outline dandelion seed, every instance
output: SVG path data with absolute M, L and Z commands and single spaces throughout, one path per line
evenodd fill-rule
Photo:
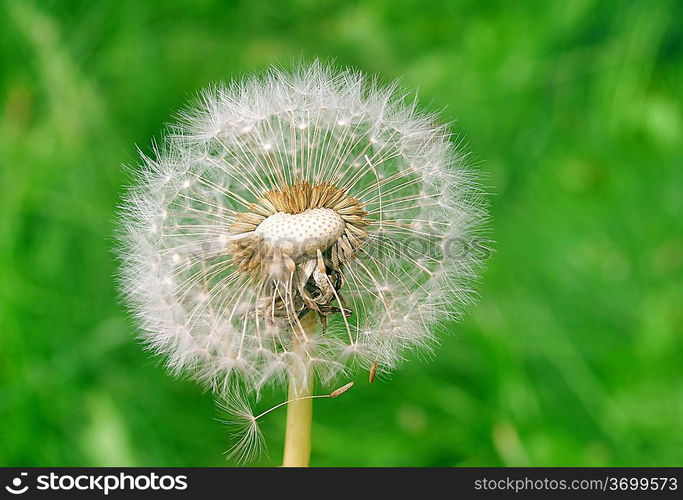
M 241 463 L 247 462 L 255 456 L 261 454 L 265 449 L 265 442 L 258 424 L 258 420 L 281 407 L 296 401 L 329 398 L 336 398 L 344 394 L 353 387 L 354 382 L 349 382 L 327 394 L 302 396 L 287 400 L 272 407 L 255 416 L 254 415 L 248 402 L 240 391 L 232 391 L 230 395 L 217 402 L 218 407 L 231 418 L 221 421 L 232 429 L 231 436 L 234 441 L 233 446 L 226 452 L 226 456 Z
M 205 90 L 197 106 L 188 110 L 154 159 L 147 157 L 121 211 L 123 226 L 121 284 L 148 348 L 164 356 L 172 373 L 191 375 L 223 397 L 237 401 L 244 440 L 240 450 L 260 448 L 258 427 L 241 399 L 246 394 L 256 398 L 265 386 L 290 383 L 298 396 L 310 395 L 313 378 L 329 384 L 356 365 L 370 371 L 370 381 L 377 371 L 394 370 L 409 349 L 426 349 L 433 340 L 432 325 L 445 318 L 458 316 L 470 300 L 471 281 L 476 277 L 480 256 L 466 252 L 449 252 L 450 243 L 474 237 L 485 214 L 473 173 L 463 168 L 463 158 L 451 143 L 446 127 L 437 124 L 436 116 L 419 113 L 413 100 L 393 87 L 381 87 L 354 70 L 336 72 L 316 62 L 288 74 L 277 69 L 244 82 Z M 311 398 L 299 397 L 293 400 L 303 404 Z
M 329 394 L 329 397 L 335 398 L 340 396 L 349 390 L 354 384 L 353 382 L 349 382 L 343 386 L 333 391 Z

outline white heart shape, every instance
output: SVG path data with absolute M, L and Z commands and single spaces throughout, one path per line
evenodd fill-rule
M 301 255 L 315 253 L 317 249 L 323 251 L 331 246 L 343 235 L 345 227 L 344 221 L 334 210 L 326 208 L 313 208 L 298 214 L 290 214 L 282 212 L 278 212 L 268 217 L 255 229 L 254 233 L 267 242 L 270 246 L 279 248 L 284 252 L 293 257 L 297 257 Z

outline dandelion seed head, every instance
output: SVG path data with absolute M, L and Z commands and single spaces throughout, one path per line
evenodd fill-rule
M 384 87 L 353 70 L 339 71 L 316 62 L 289 73 L 274 69 L 261 76 L 205 91 L 151 158 L 143 156 L 137 179 L 122 207 L 121 284 L 148 348 L 164 357 L 172 374 L 189 374 L 223 396 L 238 381 L 241 387 L 256 394 L 265 386 L 285 384 L 291 371 L 310 372 L 322 382 L 333 381 L 352 367 L 379 365 L 380 373 L 397 367 L 409 349 L 424 349 L 433 343 L 432 325 L 448 317 L 456 317 L 471 300 L 470 282 L 476 277 L 481 258 L 472 252 L 451 252 L 452 243 L 476 236 L 485 215 L 475 175 L 464 167 L 464 159 L 435 115 L 419 112 L 415 100 L 394 85 Z M 304 336 L 299 320 L 310 312 L 318 316 L 325 327 Z M 248 423 L 251 437 L 257 430 Z

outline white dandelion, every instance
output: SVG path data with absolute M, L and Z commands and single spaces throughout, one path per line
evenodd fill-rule
M 394 86 L 384 87 L 353 70 L 337 72 L 317 62 L 288 73 L 274 68 L 262 76 L 204 91 L 198 105 L 186 112 L 154 158 L 146 158 L 121 212 L 123 224 L 121 284 L 142 332 L 141 337 L 151 350 L 164 356 L 172 373 L 191 375 L 228 401 L 234 401 L 248 432 L 240 450 L 260 447 L 258 427 L 238 390 L 257 397 L 264 386 L 290 383 L 285 465 L 305 465 L 310 444 L 310 406 L 314 378 L 321 385 L 330 384 L 356 366 L 379 374 L 395 368 L 409 349 L 431 346 L 437 321 L 459 315 L 471 297 L 469 285 L 476 274 L 481 257 L 460 244 L 474 239 L 484 216 L 479 189 L 445 126 L 439 125 L 435 115 L 419 113 L 415 101 Z

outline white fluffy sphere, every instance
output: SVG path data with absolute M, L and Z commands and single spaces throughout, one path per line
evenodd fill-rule
M 172 372 L 190 374 L 222 394 L 236 381 L 248 390 L 258 391 L 264 384 L 286 380 L 293 366 L 327 381 L 357 363 L 366 368 L 393 369 L 407 349 L 431 344 L 434 323 L 459 313 L 470 296 L 468 285 L 475 276 L 481 255 L 462 242 L 471 242 L 484 216 L 480 193 L 447 131 L 433 115 L 419 113 L 414 102 L 392 86 L 384 88 L 351 69 L 339 72 L 315 62 L 289 73 L 273 69 L 265 75 L 205 91 L 196 107 L 187 110 L 155 158 L 145 158 L 120 214 L 123 222 L 121 283 L 148 347 L 165 356 Z M 298 319 L 312 311 L 328 326 L 311 335 L 297 334 Z

